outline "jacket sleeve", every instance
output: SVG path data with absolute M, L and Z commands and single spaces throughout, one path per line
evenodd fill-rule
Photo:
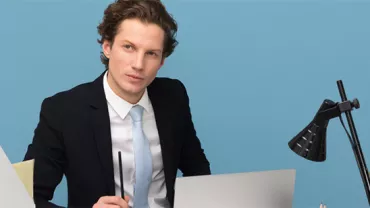
M 183 174 L 183 176 L 208 175 L 211 174 L 210 168 L 210 164 L 205 154 L 200 141 L 196 134 L 196 131 L 193 123 L 192 118 L 189 102 L 189 98 L 185 86 L 179 81 L 181 92 L 182 102 L 182 107 L 181 111 L 183 112 L 184 132 L 184 139 L 181 151 L 180 161 L 179 168 Z
M 35 159 L 34 168 L 34 201 L 37 207 L 53 208 L 58 206 L 49 202 L 53 197 L 55 189 L 62 179 L 64 167 L 66 162 L 61 130 L 61 112 L 59 112 L 57 103 L 51 98 L 46 98 L 42 103 L 39 121 L 35 130 L 32 142 L 29 146 L 24 158 L 26 160 Z

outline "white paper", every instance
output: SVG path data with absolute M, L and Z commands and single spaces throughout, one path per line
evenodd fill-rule
M 21 180 L 19 178 L 16 172 L 5 153 L 0 145 L 0 203 L 0 207 L 28 208 L 35 208 L 33 200 L 30 196 Z

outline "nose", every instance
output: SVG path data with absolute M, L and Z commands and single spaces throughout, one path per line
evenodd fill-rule
M 144 54 L 142 53 L 138 53 L 140 52 L 136 53 L 136 55 L 133 61 L 132 68 L 135 70 L 142 70 L 144 66 Z

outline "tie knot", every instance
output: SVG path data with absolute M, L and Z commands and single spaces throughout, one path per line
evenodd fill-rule
M 139 105 L 136 105 L 132 107 L 130 111 L 130 116 L 132 117 L 133 121 L 137 122 L 142 120 L 143 111 L 144 109 L 143 107 Z

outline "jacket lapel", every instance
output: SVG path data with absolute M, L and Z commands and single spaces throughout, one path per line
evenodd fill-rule
M 96 143 L 96 147 L 98 151 L 99 156 L 101 165 L 101 169 L 104 175 L 104 180 L 106 181 L 107 189 L 107 195 L 115 195 L 114 182 L 113 160 L 112 153 L 112 146 L 110 126 L 110 121 L 108 109 L 103 86 L 103 82 L 104 72 L 101 76 L 96 79 L 92 84 L 92 89 L 90 97 L 91 118 L 92 130 L 94 133 L 94 139 Z
M 164 99 L 166 96 L 162 94 L 163 91 L 158 84 L 155 83 L 159 80 L 155 79 L 152 84 L 148 86 L 148 94 L 152 104 L 155 116 L 156 123 L 160 140 L 161 149 L 164 169 L 165 179 L 166 183 L 167 193 L 173 194 L 172 192 L 173 186 L 172 182 L 176 175 L 176 170 L 177 170 L 174 166 L 174 155 L 172 151 L 174 150 L 173 132 L 173 128 L 171 118 L 172 113 L 173 115 L 173 111 L 171 108 L 171 103 Z

